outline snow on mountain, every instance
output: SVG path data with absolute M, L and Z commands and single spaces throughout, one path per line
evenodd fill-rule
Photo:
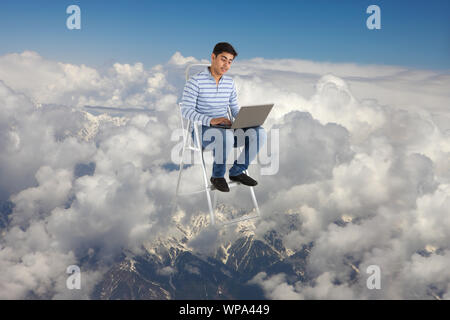
M 182 215 L 175 215 L 173 227 L 157 239 L 144 244 L 144 253 L 132 256 L 126 256 L 108 271 L 102 280 L 98 285 L 93 297 L 101 299 L 162 299 L 214 299 L 265 298 L 260 288 L 248 282 L 259 272 L 266 271 L 270 274 L 281 271 L 289 273 L 290 278 L 295 277 L 297 281 L 304 276 L 304 270 L 298 270 L 305 266 L 306 253 L 290 256 L 280 240 L 280 236 L 274 231 L 269 231 L 263 239 L 258 239 L 252 231 L 257 220 L 241 222 L 233 227 L 220 228 L 216 229 L 223 238 L 215 254 L 209 256 L 189 246 L 192 241 L 209 227 L 209 217 L 205 215 L 197 215 L 191 218 L 189 223 L 183 222 Z M 222 219 L 240 214 L 237 210 L 228 205 L 222 204 L 218 206 L 217 216 Z
M 83 123 L 83 127 L 77 132 L 77 136 L 82 139 L 86 141 L 91 141 L 95 137 L 99 130 L 100 125 L 103 124 L 109 123 L 113 125 L 118 126 L 126 125 L 129 119 L 124 117 L 114 117 L 109 115 L 105 113 L 97 115 L 92 114 L 86 111 L 80 111 L 83 115 L 85 120 Z

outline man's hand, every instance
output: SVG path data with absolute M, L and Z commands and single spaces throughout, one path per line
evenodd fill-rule
M 215 118 L 211 120 L 210 124 L 213 125 L 223 124 L 224 125 L 230 125 L 232 124 L 230 120 L 229 119 L 224 117 L 219 117 L 221 118 Z

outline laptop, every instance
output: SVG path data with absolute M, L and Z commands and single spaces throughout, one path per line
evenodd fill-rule
M 215 125 L 211 125 L 211 127 L 214 127 L 228 129 L 236 129 L 252 127 L 260 126 L 264 123 L 274 104 L 266 104 L 263 105 L 242 106 L 232 125 L 223 125 L 219 124 Z

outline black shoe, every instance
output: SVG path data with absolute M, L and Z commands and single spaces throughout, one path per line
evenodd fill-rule
M 217 178 L 211 177 L 211 179 L 210 180 L 214 188 L 220 191 L 225 192 L 229 192 L 230 190 L 225 178 Z
M 248 186 L 255 186 L 257 185 L 257 181 L 253 179 L 244 173 L 239 174 L 241 175 L 233 176 L 229 176 L 229 177 L 231 181 L 236 181 Z

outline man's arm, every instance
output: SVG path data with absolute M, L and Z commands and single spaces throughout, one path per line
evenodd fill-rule
M 181 105 L 181 112 L 183 117 L 190 120 L 194 122 L 199 121 L 206 126 L 210 126 L 210 123 L 213 118 L 198 112 L 195 109 L 199 92 L 199 88 L 197 82 L 191 78 L 187 82 L 184 88 Z
M 236 89 L 234 82 L 233 80 L 233 83 L 232 92 L 230 97 L 229 104 L 233 118 L 236 118 L 240 108 L 238 105 Z

